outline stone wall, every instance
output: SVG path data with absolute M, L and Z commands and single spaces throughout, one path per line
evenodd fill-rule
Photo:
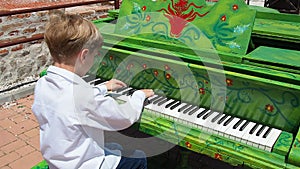
M 46 45 L 43 40 L 43 34 L 46 23 L 48 19 L 48 11 L 37 11 L 35 12 L 25 13 L 0 17 L 0 82 L 0 92 L 20 84 L 32 81 L 37 80 L 40 72 L 51 64 L 51 59 Z M 101 3 L 67 8 L 63 9 L 67 12 L 77 13 L 90 20 L 94 20 L 106 17 L 109 9 L 114 9 L 114 4 L 109 3 Z

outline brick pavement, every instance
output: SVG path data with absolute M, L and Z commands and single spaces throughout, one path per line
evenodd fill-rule
M 0 108 L 0 169 L 29 169 L 43 159 L 39 150 L 39 127 L 34 115 L 31 110 L 31 106 L 33 102 L 33 95 L 29 96 L 10 103 L 2 105 Z

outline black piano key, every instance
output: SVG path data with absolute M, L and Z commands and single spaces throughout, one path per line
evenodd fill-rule
M 227 115 L 225 115 L 216 123 L 220 124 L 229 116 Z
M 144 106 L 146 106 L 150 104 L 151 103 L 147 97 L 144 101 L 143 107 Z
M 163 100 L 156 105 L 160 106 L 170 100 L 168 99 L 170 98 L 167 98 Z
M 222 113 L 218 113 L 211 121 L 212 122 L 214 122 L 218 120 L 223 114 Z
M 213 112 L 214 111 L 210 111 L 201 118 L 204 120 L 210 116 Z
M 130 90 L 128 90 L 122 93 L 122 95 L 128 95 L 129 91 L 132 90 L 131 88 Z
M 239 130 L 239 131 L 243 131 L 250 122 L 248 121 L 246 121 L 241 127 Z
M 172 110 L 179 106 L 180 104 L 181 106 L 181 101 L 179 101 L 179 102 L 171 106 L 170 109 Z
M 150 104 L 151 103 L 157 99 L 161 97 L 162 96 L 157 95 L 159 96 L 157 96 L 153 98 L 149 99 Z
M 119 93 L 129 88 L 130 87 L 122 87 L 124 88 L 120 88 L 116 90 L 116 93 Z
M 227 126 L 234 118 L 235 117 L 231 117 L 225 122 L 224 122 L 223 126 Z
M 133 89 L 129 90 L 130 91 L 126 94 L 129 96 L 130 96 L 138 89 Z
M 208 111 L 211 111 L 208 109 L 206 109 L 204 110 L 197 115 L 197 118 L 199 118 L 203 115 Z
M 178 109 L 178 112 L 181 112 L 182 111 L 189 106 L 191 105 L 187 104 Z
M 164 99 L 165 99 L 165 97 L 161 97 L 156 100 L 151 103 L 153 104 L 157 104 L 158 103 Z
M 187 113 L 195 107 L 196 106 L 191 105 L 191 106 L 184 110 L 183 113 L 186 114 Z
M 241 118 L 233 127 L 233 129 L 236 129 L 243 121 Z
M 253 134 L 259 125 L 260 124 L 255 124 L 255 126 L 250 130 L 249 134 Z
M 272 129 L 271 128 L 270 126 L 263 136 L 263 138 L 266 138 L 268 136 Z
M 200 109 L 200 108 L 196 106 L 195 108 L 188 113 L 188 115 L 192 115 L 193 114 Z
M 95 79 L 96 77 L 92 75 L 87 75 L 83 77 L 82 76 L 83 80 L 84 80 L 88 83 Z M 100 78 L 99 77 L 99 79 L 100 79 Z
M 258 131 L 256 134 L 256 136 L 260 136 L 263 131 L 264 130 L 266 126 L 264 124 Z
M 169 108 L 169 107 L 177 102 L 177 100 L 175 100 L 165 106 L 165 108 Z
M 94 84 L 95 85 L 101 84 L 102 83 L 106 81 L 107 80 L 102 79 L 98 78 L 100 79 L 95 79 Z

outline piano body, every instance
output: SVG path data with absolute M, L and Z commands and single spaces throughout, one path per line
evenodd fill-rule
M 134 0 L 123 0 L 116 25 L 99 21 L 94 22 L 103 34 L 105 41 L 101 55 L 90 72 L 103 79 L 117 78 L 130 84 L 130 88 L 117 91 L 122 95 L 130 95 L 133 89 L 146 88 L 153 88 L 156 93 L 145 106 L 138 130 L 178 145 L 192 151 L 224 161 L 234 166 L 243 165 L 253 168 L 300 168 L 300 163 L 300 62 L 300 52 L 296 50 L 260 45 L 250 45 L 253 40 L 250 34 L 254 34 L 258 39 L 266 41 L 273 38 L 278 41 L 285 41 L 281 34 L 268 34 L 268 29 L 271 25 L 261 23 L 266 15 L 261 15 L 260 19 L 256 18 L 258 12 L 248 7 L 243 0 L 221 0 L 213 5 L 207 5 L 204 0 L 158 0 L 154 1 Z M 293 16 L 295 22 L 287 32 L 299 31 L 299 16 Z M 299 44 L 299 34 L 292 38 L 286 38 L 294 44 Z M 260 24 L 255 26 L 258 20 Z

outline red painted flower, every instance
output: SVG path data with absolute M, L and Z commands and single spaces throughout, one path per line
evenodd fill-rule
M 231 79 L 226 79 L 226 82 L 227 86 L 232 86 L 233 84 L 233 80 Z
M 113 60 L 113 56 L 110 56 L 109 59 L 112 60 Z
M 100 63 L 104 66 L 106 65 L 106 62 L 104 62 Z
M 233 10 L 237 10 L 238 9 L 238 5 L 236 4 L 235 3 L 232 7 Z
M 142 9 L 144 11 L 148 8 L 145 6 L 143 6 Z
M 185 144 L 187 148 L 191 148 L 193 146 L 188 142 L 185 143 Z
M 226 15 L 224 15 L 220 18 L 222 22 L 223 21 L 226 21 L 227 17 L 226 19 Z
M 199 93 L 203 95 L 205 94 L 205 89 L 203 88 L 199 88 Z
M 167 73 L 166 76 L 166 78 L 168 81 L 171 77 L 171 75 Z
M 129 70 L 134 66 L 132 63 L 130 64 L 127 65 L 127 70 Z
M 268 104 L 265 106 L 265 110 L 270 111 L 268 112 L 273 112 L 274 108 L 273 105 Z
M 157 70 L 155 70 L 154 73 L 155 76 L 159 76 L 157 75 L 159 74 Z
M 147 65 L 145 64 L 142 65 L 143 69 L 147 69 Z
M 147 15 L 146 17 L 146 21 L 149 22 L 151 19 L 150 15 Z
M 167 65 L 164 66 L 165 70 L 170 70 L 170 67 Z
M 222 155 L 218 153 L 215 153 L 215 159 L 222 160 Z

